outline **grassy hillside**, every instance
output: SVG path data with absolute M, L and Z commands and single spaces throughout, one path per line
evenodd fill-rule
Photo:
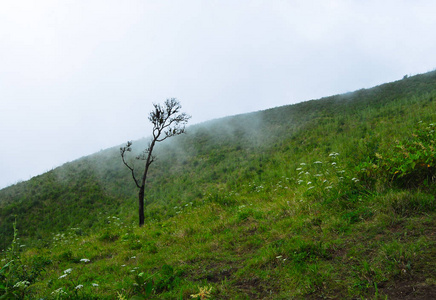
M 22 297 L 55 299 L 62 298 L 129 299 L 134 296 L 150 299 L 192 299 L 194 294 L 199 299 L 309 299 L 331 298 L 338 299 L 371 298 L 406 299 L 410 297 L 429 299 L 436 296 L 436 198 L 436 133 L 436 72 L 431 72 L 373 88 L 248 114 L 229 117 L 189 127 L 187 133 L 162 144 L 155 151 L 158 159 L 151 169 L 146 196 L 146 225 L 137 229 L 137 191 L 128 171 L 122 164 L 117 147 L 77 160 L 25 182 L 0 190 L 0 247 L 5 249 L 0 266 L 7 265 L 0 272 L 0 293 Z M 135 141 L 139 151 L 148 141 Z

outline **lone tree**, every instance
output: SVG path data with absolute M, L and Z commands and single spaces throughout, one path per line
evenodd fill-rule
M 144 207 L 145 185 L 150 165 L 154 162 L 156 158 L 153 154 L 153 150 L 157 142 L 161 142 L 168 138 L 184 133 L 186 124 L 191 117 L 185 113 L 180 113 L 181 106 L 179 100 L 172 98 L 165 101 L 164 105 L 157 104 L 153 104 L 154 108 L 150 113 L 148 118 L 153 125 L 152 138 L 148 146 L 140 155 L 136 156 L 136 160 L 140 160 L 145 161 L 145 165 L 142 177 L 138 178 L 135 174 L 134 164 L 126 162 L 126 152 L 132 152 L 132 142 L 128 141 L 125 146 L 120 148 L 120 152 L 122 160 L 125 166 L 131 171 L 132 177 L 136 185 L 139 190 L 138 194 L 139 212 L 139 226 L 144 225 Z

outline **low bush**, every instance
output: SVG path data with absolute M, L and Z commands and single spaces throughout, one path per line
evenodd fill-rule
M 409 137 L 401 141 L 397 140 L 394 147 L 384 153 L 377 153 L 373 156 L 368 156 L 366 160 L 360 163 L 358 169 L 360 179 L 370 185 L 374 185 L 375 182 L 379 181 L 385 183 L 390 183 L 399 188 L 417 188 L 428 187 L 430 183 L 436 181 L 436 124 L 432 123 L 427 125 L 421 122 Z

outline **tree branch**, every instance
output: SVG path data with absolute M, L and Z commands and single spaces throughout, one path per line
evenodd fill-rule
M 120 150 L 121 157 L 124 164 L 131 172 L 132 177 L 137 187 L 140 188 L 140 185 L 139 185 L 134 173 L 134 168 L 129 165 L 128 164 L 125 160 L 125 153 L 127 152 L 131 152 L 131 147 L 132 143 L 131 141 L 127 142 L 127 143 L 125 147 L 121 147 Z

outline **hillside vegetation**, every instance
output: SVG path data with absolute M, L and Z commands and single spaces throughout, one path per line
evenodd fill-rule
M 146 194 L 146 221 L 144 227 L 137 227 L 137 191 L 129 172 L 122 164 L 118 147 L 85 157 L 0 191 L 0 249 L 4 249 L 0 263 L 0 297 L 38 299 L 364 299 L 436 299 L 436 71 L 372 88 L 247 114 L 228 117 L 188 127 L 186 134 L 167 141 L 154 150 L 158 160 L 151 167 Z M 146 139 L 134 142 L 140 152 L 147 143 Z

